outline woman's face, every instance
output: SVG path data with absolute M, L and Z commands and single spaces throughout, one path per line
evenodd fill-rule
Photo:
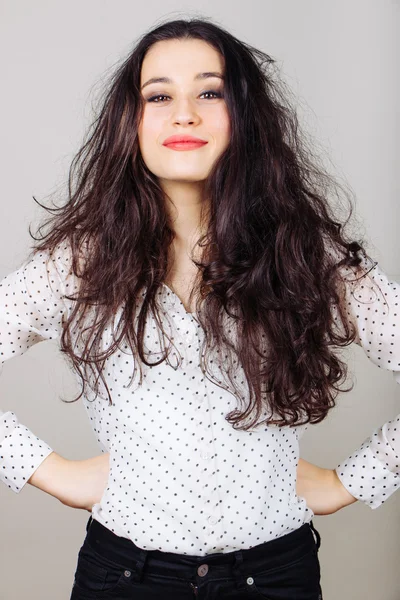
M 224 75 L 224 58 L 211 46 L 203 41 L 191 39 L 192 40 L 171 40 L 158 42 L 151 47 L 143 60 L 140 83 L 144 104 L 144 111 L 138 132 L 139 146 L 144 161 L 150 171 L 160 179 L 186 182 L 199 182 L 206 179 L 214 163 L 228 145 L 230 136 L 230 123 L 226 104 L 223 95 L 224 80 L 216 76 L 197 78 L 198 74 L 214 72 Z M 193 149 L 176 150 L 162 144 L 171 135 L 188 135 L 200 138 L 208 143 Z M 168 82 L 156 82 L 145 84 L 152 78 L 169 78 Z

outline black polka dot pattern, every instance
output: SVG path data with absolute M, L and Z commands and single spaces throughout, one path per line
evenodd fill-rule
M 38 253 L 31 259 L 26 261 L 15 271 L 4 277 L 0 283 L 0 371 L 5 361 L 22 354 L 34 344 L 46 340 L 60 338 L 63 316 L 66 312 L 66 306 L 62 299 L 63 287 L 54 263 L 46 253 Z M 19 422 L 14 412 L 10 411 L 0 411 L 0 478 L 9 488 L 18 493 L 41 463 L 53 450 L 48 444 L 41 440 L 30 430 Z
M 91 508 L 93 517 L 116 534 L 128 538 L 143 549 L 196 555 L 244 549 L 289 533 L 312 519 L 314 513 L 296 493 L 296 472 L 299 455 L 299 439 L 307 427 L 288 428 L 260 425 L 247 431 L 235 430 L 225 419 L 226 414 L 236 407 L 237 401 L 230 392 L 217 385 L 201 371 L 199 359 L 204 335 L 195 314 L 187 313 L 179 298 L 165 285 L 158 290 L 161 312 L 175 347 L 167 362 L 151 367 L 143 367 L 144 380 L 139 387 L 138 372 L 129 386 L 133 369 L 133 358 L 129 348 L 122 345 L 105 363 L 104 374 L 113 399 L 112 407 L 100 395 L 93 401 L 90 387 L 83 401 L 93 430 L 102 452 L 110 452 L 109 478 L 101 500 Z M 42 252 L 0 281 L 0 342 L 1 362 L 23 353 L 33 344 L 48 339 L 59 339 L 70 305 L 63 295 L 73 291 L 77 284 L 69 272 L 70 259 L 66 246 L 58 248 L 53 262 Z M 338 467 L 338 475 L 350 492 L 375 508 L 397 489 L 399 439 L 395 422 L 389 422 L 373 434 L 360 449 Z M 387 305 L 376 297 L 371 305 L 360 301 L 351 282 L 348 286 L 348 310 L 360 332 L 359 341 L 371 360 L 380 366 L 399 372 L 400 345 L 397 321 L 398 284 L 389 280 L 376 266 L 374 273 L 386 294 Z M 18 421 L 15 413 L 0 412 L 0 479 L 17 494 L 52 449 Z M 150 315 L 145 332 L 146 350 L 156 359 L 162 349 L 154 319 Z M 243 370 L 238 366 L 237 381 L 246 387 Z M 105 348 L 111 341 L 111 330 L 105 330 L 103 340 Z M 218 376 L 217 360 L 212 370 Z
M 399 316 L 400 284 L 390 279 L 377 263 L 365 257 L 361 264 L 365 275 L 360 277 L 352 268 L 346 267 L 342 268 L 343 277 L 346 283 L 344 300 L 349 317 L 357 332 L 356 342 L 364 351 L 369 359 L 377 366 L 392 372 L 396 382 L 400 384 L 400 321 Z M 336 467 L 336 473 L 343 484 L 352 495 L 373 509 L 378 507 L 400 487 L 400 414 L 393 419 L 375 429 L 359 448 Z

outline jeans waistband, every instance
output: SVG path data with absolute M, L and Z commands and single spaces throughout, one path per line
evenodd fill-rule
M 228 576 L 234 571 L 242 576 L 253 569 L 272 570 L 294 562 L 312 550 L 318 551 L 320 543 L 320 535 L 311 523 L 306 523 L 290 533 L 247 549 L 232 551 L 225 553 L 212 553 L 202 556 L 197 556 L 164 552 L 157 550 L 145 550 L 135 545 L 130 539 L 118 536 L 90 516 L 87 526 L 87 532 L 85 542 L 96 552 L 107 559 L 132 571 L 135 579 L 140 581 L 144 571 L 156 575 L 181 579 L 195 579 L 196 575 L 210 571 L 209 576 L 221 577 Z M 317 541 L 313 535 L 313 531 L 317 534 Z

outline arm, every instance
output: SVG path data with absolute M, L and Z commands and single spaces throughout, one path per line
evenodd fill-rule
M 71 507 L 89 510 L 101 498 L 109 473 L 109 453 L 82 460 L 68 460 L 58 454 L 45 442 L 19 421 L 13 411 L 0 411 L 0 478 L 12 491 L 19 493 L 23 488 L 28 483 L 55 497 L 63 503 Z M 67 306 L 63 298 L 67 287 L 72 285 L 72 280 L 68 283 L 65 274 L 69 267 L 68 263 L 69 255 L 64 253 L 65 248 L 59 247 L 54 261 L 47 252 L 38 253 L 0 281 L 0 371 L 5 361 L 26 352 L 32 345 L 50 339 L 59 339 L 67 312 Z
M 66 307 L 62 298 L 61 282 L 53 261 L 49 260 L 48 254 L 43 252 L 26 261 L 15 271 L 5 276 L 0 283 L 0 369 L 7 360 L 26 352 L 33 344 L 50 339 L 57 338 L 61 333 L 63 317 L 66 313 Z M 37 468 L 54 451 L 48 444 L 39 438 L 27 427 L 20 422 L 13 411 L 0 411 L 0 478 L 12 491 L 19 493 Z
M 331 514 L 357 501 L 357 500 L 343 485 L 337 475 L 335 469 L 330 469 L 322 468 L 300 458 L 298 463 L 297 472 L 296 492 L 300 496 L 306 499 L 307 504 L 316 515 L 326 515 Z
M 400 487 L 400 414 L 392 420 L 375 429 L 359 448 L 344 460 L 333 470 L 319 467 L 300 458 L 298 463 L 296 489 L 298 495 L 305 497 L 308 505 L 317 516 L 330 514 L 359 500 L 364 502 L 372 508 L 377 508 L 393 493 Z M 355 342 L 362 347 L 370 360 L 379 367 L 392 371 L 396 381 L 400 384 L 400 321 L 399 317 L 400 293 L 400 284 L 389 280 L 387 276 L 377 264 L 364 259 L 361 265 L 362 273 L 356 273 L 355 269 L 342 268 L 343 284 L 341 295 L 344 310 L 356 332 Z M 337 307 L 333 307 L 334 315 L 338 327 L 342 327 Z
M 343 302 L 349 318 L 357 333 L 356 342 L 364 351 L 369 359 L 379 367 L 393 372 L 396 382 L 400 384 L 400 284 L 390 279 L 377 263 L 364 259 L 362 264 L 363 274 L 357 274 L 354 269 L 345 269 L 343 273 Z M 337 477 L 350 494 L 374 509 L 378 507 L 400 487 L 400 414 L 376 429 L 351 455 L 344 459 L 335 469 Z
M 82 460 L 68 460 L 52 451 L 42 462 L 29 479 L 28 483 L 51 495 L 67 506 L 74 508 L 83 509 L 91 512 L 92 506 L 100 501 L 109 477 L 109 453 Z

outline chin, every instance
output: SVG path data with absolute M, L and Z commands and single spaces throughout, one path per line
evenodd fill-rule
M 168 181 L 172 181 L 184 183 L 195 183 L 204 181 L 206 179 L 207 175 L 203 173 L 195 173 L 191 174 L 185 173 L 174 173 L 172 174 L 168 174 L 160 175 L 159 178 Z

